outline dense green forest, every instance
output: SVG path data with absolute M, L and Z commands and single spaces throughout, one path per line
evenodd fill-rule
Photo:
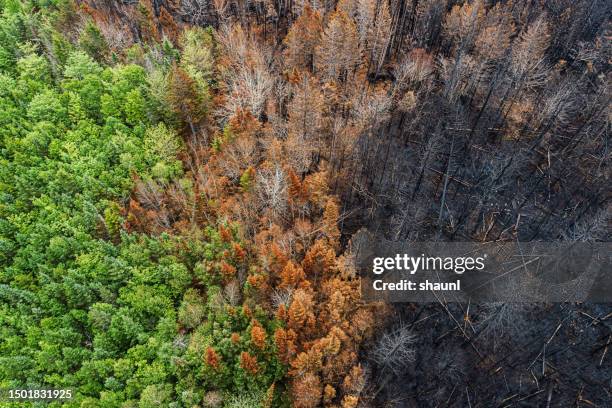
M 385 0 L 295 1 L 185 0 L 0 0 L 0 389 L 72 389 L 74 398 L 66 402 L 0 402 L 3 406 L 253 408 L 500 406 L 528 401 L 549 406 L 606 406 L 609 400 L 610 305 L 471 305 L 388 305 L 362 301 L 351 247 L 350 234 L 365 226 L 392 239 L 481 242 L 510 240 L 610 241 L 610 5 L 609 1 Z M 539 348 L 553 332 L 548 360 Z

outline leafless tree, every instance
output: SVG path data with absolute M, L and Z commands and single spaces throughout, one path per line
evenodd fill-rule
M 259 153 L 257 149 L 257 144 L 255 138 L 249 135 L 241 135 L 233 140 L 229 141 L 224 145 L 222 153 L 220 157 L 220 165 L 228 177 L 233 180 L 237 180 L 246 169 L 258 162 L 259 157 Z
M 210 18 L 211 0 L 181 0 L 181 11 L 184 18 L 190 21 L 196 25 L 204 25 Z
M 145 208 L 154 209 L 158 209 L 162 207 L 163 201 L 163 187 L 158 185 L 155 181 L 151 180 L 145 181 L 139 181 L 136 185 L 136 195 L 140 203 L 143 204 Z
M 123 27 L 116 25 L 118 24 L 104 23 L 98 23 L 100 31 L 104 37 L 110 48 L 114 50 L 123 50 L 130 46 L 133 42 L 130 32 Z
M 500 302 L 484 303 L 480 305 L 481 315 L 479 321 L 476 325 L 476 329 L 480 331 L 480 338 L 491 344 L 494 350 L 507 341 L 514 335 L 520 331 L 525 318 L 525 313 L 532 308 L 532 303 L 516 302 Z
M 281 305 L 283 305 L 288 308 L 291 302 L 292 297 L 293 293 L 293 289 L 287 288 L 289 289 L 275 289 L 272 294 L 272 305 L 276 311 Z
M 261 170 L 256 177 L 257 181 L 256 186 L 257 192 L 263 211 L 270 214 L 276 219 L 281 219 L 287 210 L 287 202 L 288 196 L 286 175 L 279 165 L 275 165 Z
M 541 85 L 545 81 L 549 68 L 546 59 L 545 53 L 549 45 L 550 36 L 548 23 L 544 17 L 540 17 L 536 21 L 520 34 L 519 41 L 513 48 L 511 68 L 514 75 L 523 86 L 529 88 Z
M 432 57 L 424 50 L 420 49 L 416 49 L 405 55 L 396 65 L 395 70 L 395 78 L 394 89 L 401 90 L 410 87 L 417 87 L 429 78 L 434 72 L 434 66 Z
M 237 280 L 233 280 L 227 284 L 223 289 L 224 293 L 224 297 L 228 304 L 234 306 L 240 303 L 241 299 L 240 283 Z
M 218 114 L 222 120 L 226 120 L 239 109 L 246 109 L 258 118 L 262 113 L 269 98 L 275 90 L 275 80 L 270 71 L 272 60 L 271 52 L 266 47 L 261 45 L 240 26 L 235 24 L 223 26 L 220 30 L 218 38 L 225 51 L 228 63 L 222 68 L 222 77 L 228 96 L 226 102 L 220 109 Z
M 411 362 L 415 361 L 416 352 L 413 347 L 416 340 L 415 336 L 408 327 L 403 324 L 389 332 L 384 333 L 377 341 L 372 350 L 371 358 L 378 366 L 382 371 L 389 370 L 396 375 L 401 375 Z

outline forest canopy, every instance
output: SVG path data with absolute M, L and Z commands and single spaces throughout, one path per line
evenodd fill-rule
M 456 361 L 414 368 L 416 334 L 395 322 L 409 314 L 414 325 L 422 312 L 362 301 L 349 237 L 363 226 L 392 239 L 451 241 L 609 241 L 610 19 L 612 4 L 606 1 L 386 0 L 293 1 L 179 0 L 130 1 L 0 0 L 0 389 L 73 389 L 72 400 L 49 402 L 51 407 L 379 407 L 406 375 L 446 384 L 466 375 Z M 498 343 L 518 326 L 504 323 L 508 313 L 526 313 L 503 305 L 484 306 L 475 313 L 440 305 L 437 314 L 465 320 L 451 334 L 478 352 L 482 379 L 499 357 Z M 476 384 L 466 394 L 470 404 L 501 405 L 524 380 L 511 377 L 505 389 Z M 594 404 L 607 404 L 598 370 L 578 394 Z M 411 400 L 417 406 L 437 406 L 456 392 L 442 384 L 438 390 Z M 578 393 L 574 378 L 562 379 L 562 402 Z M 609 341 L 609 326 L 600 324 L 594 342 Z M 448 334 L 436 333 L 437 344 Z

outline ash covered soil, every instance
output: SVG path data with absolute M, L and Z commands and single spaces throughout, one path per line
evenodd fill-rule
M 393 323 L 385 333 L 410 333 L 404 345 L 411 347 L 414 354 L 399 362 L 393 362 L 393 350 L 384 359 L 376 361 L 376 347 L 381 348 L 381 337 L 374 343 L 366 354 L 370 354 L 370 388 L 373 396 L 372 405 L 378 407 L 611 407 L 612 363 L 610 353 L 612 304 L 500 304 L 464 305 L 453 303 L 397 304 L 393 306 Z M 399 338 L 393 346 L 401 349 Z

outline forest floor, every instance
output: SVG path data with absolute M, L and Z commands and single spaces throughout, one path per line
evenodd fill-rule
M 610 348 L 612 307 L 608 304 L 559 304 L 469 305 L 433 304 L 395 304 L 396 321 L 400 321 L 409 326 L 415 336 L 416 360 L 403 375 L 395 376 L 375 371 L 372 377 L 380 381 L 376 406 L 397 407 L 604 407 L 612 405 Z M 506 307 L 494 315 L 489 314 L 491 307 Z M 495 316 L 486 322 L 486 316 Z

